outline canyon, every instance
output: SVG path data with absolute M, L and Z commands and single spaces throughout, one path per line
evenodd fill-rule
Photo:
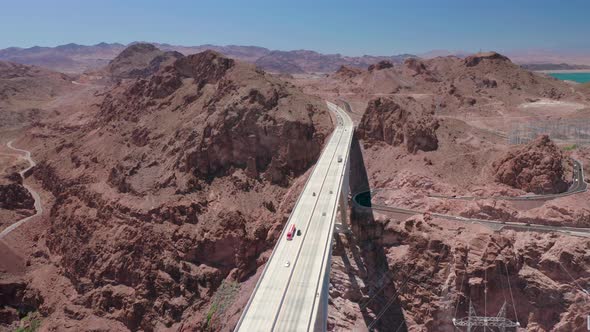
M 0 127 L 0 215 L 3 227 L 35 213 L 33 201 L 23 182 L 40 194 L 44 212 L 0 241 L 0 330 L 13 330 L 32 314 L 46 331 L 231 331 L 235 326 L 311 170 L 337 121 L 326 107 L 325 100 L 340 104 L 357 124 L 350 157 L 350 196 L 369 190 L 381 190 L 371 198 L 387 206 L 425 211 L 413 216 L 377 211 L 349 202 L 349 231 L 334 233 L 327 329 L 331 331 L 453 331 L 452 319 L 465 316 L 471 301 L 477 312 L 495 316 L 506 301 L 508 318 L 530 331 L 581 331 L 585 326 L 585 315 L 590 309 L 582 286 L 590 280 L 590 242 L 585 238 L 556 233 L 492 229 L 476 223 L 460 223 L 432 216 L 437 213 L 476 218 L 589 228 L 590 212 L 587 192 L 551 199 L 522 202 L 497 198 L 564 192 L 573 182 L 571 157 L 577 159 L 590 171 L 590 148 L 564 137 L 542 136 L 517 145 L 509 141 L 514 122 L 580 120 L 590 116 L 590 94 L 581 87 L 523 69 L 504 56 L 494 52 L 427 59 L 353 59 L 327 64 L 320 56 L 305 54 L 314 61 L 304 64 L 284 53 L 231 47 L 232 52 L 258 52 L 246 62 L 217 50 L 172 50 L 165 46 L 139 43 L 118 49 L 85 73 L 65 74 L 29 65 L 0 61 L 0 116 L 7 118 Z M 11 139 L 18 148 L 29 150 L 37 164 L 23 179 L 15 175 L 28 165 L 5 145 Z M 288 75 L 267 73 L 263 68 L 279 71 L 276 58 L 292 67 Z M 453 196 L 472 196 L 478 199 L 460 201 Z M 309 71 L 331 72 L 319 76 Z

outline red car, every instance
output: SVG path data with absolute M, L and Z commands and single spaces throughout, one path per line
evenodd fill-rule
M 287 234 L 287 240 L 292 240 L 295 235 L 296 228 L 294 224 L 293 224 L 290 228 Z

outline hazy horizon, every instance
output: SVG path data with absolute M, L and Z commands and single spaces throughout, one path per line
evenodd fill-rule
M 583 17 L 590 11 L 590 4 L 586 1 L 570 1 L 566 5 L 553 1 L 534 1 L 477 3 L 461 0 L 443 3 L 433 0 L 425 0 L 414 3 L 381 0 L 359 3 L 350 1 L 317 3 L 309 1 L 285 4 L 261 0 L 251 1 L 246 8 L 235 1 L 220 3 L 194 3 L 178 0 L 174 5 L 134 0 L 122 4 L 111 0 L 98 3 L 80 3 L 69 0 L 60 0 L 49 3 L 33 0 L 5 4 L 3 13 L 10 13 L 0 19 L 0 28 L 11 33 L 0 36 L 0 48 L 16 47 L 53 46 L 68 44 L 94 45 L 102 42 L 128 44 L 135 41 L 161 42 L 173 45 L 192 46 L 207 44 L 222 45 L 259 46 L 274 50 L 288 50 L 305 49 L 327 54 L 340 54 L 350 56 L 370 55 L 421 54 L 435 50 L 457 50 L 467 52 L 490 50 L 507 53 L 535 50 L 557 50 L 571 52 L 589 52 L 590 46 L 585 41 L 585 31 L 590 31 L 590 22 Z

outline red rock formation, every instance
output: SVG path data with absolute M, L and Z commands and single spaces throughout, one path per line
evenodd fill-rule
M 565 170 L 564 165 L 566 161 L 564 156 L 558 147 L 552 142 L 548 136 L 544 135 L 515 151 L 508 152 L 505 156 L 493 163 L 493 167 L 496 181 L 520 189 L 538 194 L 551 193 L 559 193 L 567 190 L 568 185 L 565 179 Z
M 472 67 L 477 66 L 480 62 L 485 61 L 493 61 L 506 62 L 510 62 L 510 59 L 498 53 L 494 52 L 482 52 L 484 53 L 480 53 L 466 57 L 464 60 L 465 65 L 468 67 Z
M 384 69 L 391 68 L 393 67 L 393 63 L 391 63 L 391 61 L 386 60 L 382 60 L 375 64 L 373 64 L 368 67 L 368 71 L 375 71 Z
M 404 67 L 413 72 L 412 75 L 419 75 L 428 72 L 428 71 L 424 62 L 418 59 L 414 58 L 409 58 L 404 61 Z
M 343 65 L 335 72 L 334 76 L 340 78 L 349 79 L 357 76 L 361 74 L 362 70 L 361 69 Z
M 96 315 L 123 323 L 130 330 L 152 330 L 175 326 L 188 320 L 191 325 L 202 327 L 214 294 L 222 284 L 240 282 L 253 273 L 265 261 L 258 256 L 272 247 L 294 201 L 286 198 L 288 187 L 314 163 L 332 127 L 326 106 L 321 100 L 304 95 L 300 90 L 247 64 L 226 58 L 215 52 L 208 51 L 180 59 L 147 78 L 121 82 L 106 93 L 97 115 L 92 122 L 60 135 L 59 144 L 36 168 L 34 175 L 55 198 L 46 239 L 50 254 L 59 257 L 59 265 L 79 295 L 73 300 Z
M 357 131 L 360 139 L 383 141 L 390 145 L 396 146 L 404 144 L 409 152 L 415 153 L 417 150 L 427 151 L 437 150 L 438 146 L 438 140 L 436 136 L 436 130 L 439 124 L 426 109 L 412 98 L 406 98 L 402 100 L 395 100 L 383 97 L 371 100 L 362 118 Z

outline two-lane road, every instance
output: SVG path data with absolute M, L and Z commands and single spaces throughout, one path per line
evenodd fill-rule
M 28 185 L 23 183 L 23 185 L 31 194 L 34 200 L 34 205 L 36 212 L 34 215 L 24 218 L 15 222 L 0 232 L 0 240 L 2 239 L 15 229 L 25 223 L 42 214 L 43 210 L 40 195 Z M 29 167 L 19 172 L 19 173 L 24 181 L 26 173 L 36 165 L 34 160 L 32 159 L 30 151 L 25 150 L 13 147 L 12 145 L 12 141 L 7 142 L 7 147 L 15 151 L 25 153 L 19 156 L 24 159 L 29 163 Z
M 271 255 L 236 328 L 236 331 L 308 331 L 313 329 L 319 314 L 326 314 L 321 294 L 327 291 L 331 248 L 332 237 L 340 193 L 343 184 L 353 132 L 353 124 L 348 115 L 334 104 L 328 103 L 329 109 L 336 114 L 336 127 L 313 170 Z M 287 240 L 286 233 L 293 225 L 301 231 L 301 235 L 295 235 L 292 240 Z

